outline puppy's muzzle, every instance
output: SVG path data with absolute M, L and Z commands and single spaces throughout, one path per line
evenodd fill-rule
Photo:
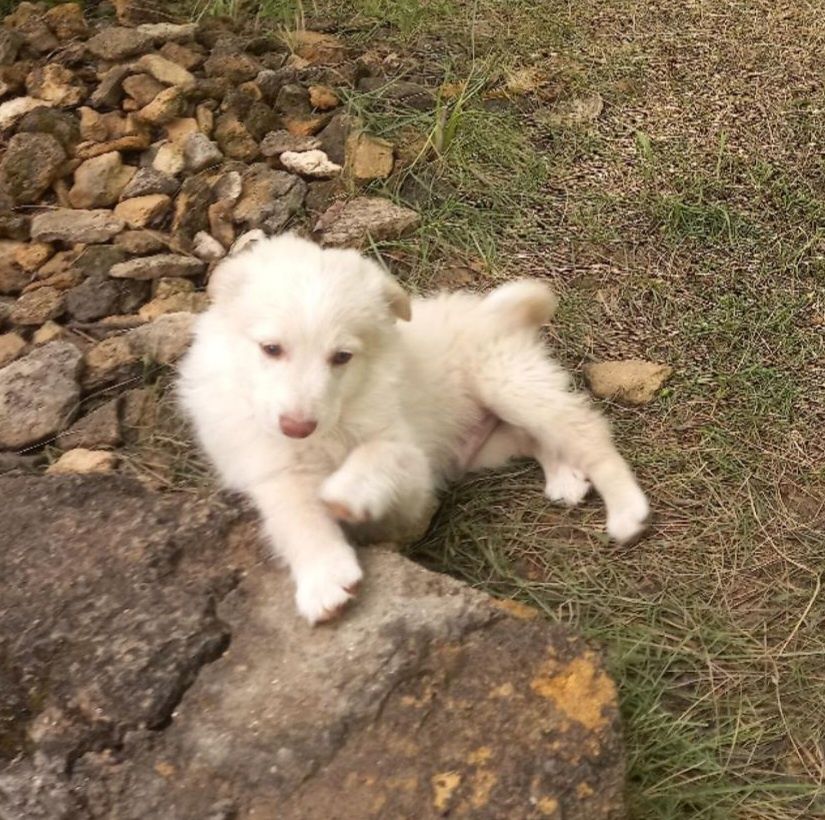
M 282 433 L 286 436 L 292 438 L 305 438 L 312 434 L 317 427 L 317 422 L 313 420 L 306 420 L 298 419 L 282 414 L 279 418 L 279 426 Z

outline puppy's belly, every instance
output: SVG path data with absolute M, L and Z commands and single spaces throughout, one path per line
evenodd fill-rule
M 466 431 L 460 442 L 456 455 L 456 470 L 459 475 L 463 474 L 467 469 L 500 422 L 496 416 L 485 409 L 480 419 Z

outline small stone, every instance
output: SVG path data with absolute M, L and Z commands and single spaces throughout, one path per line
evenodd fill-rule
M 17 261 L 17 255 L 25 251 L 26 243 L 15 241 L 0 240 L 0 294 L 10 294 L 19 293 L 30 281 L 31 275 L 22 268 Z
M 23 289 L 23 294 L 28 294 L 36 290 L 43 288 L 51 288 L 60 291 L 65 291 L 77 285 L 82 279 L 82 275 L 79 271 L 73 270 L 65 270 L 30 283 Z
M 5 28 L 0 28 L 0 65 L 10 65 L 15 62 L 18 52 L 24 42 L 24 38 L 16 31 Z
M 192 117 L 187 117 L 183 118 L 177 118 L 171 121 L 164 126 L 166 136 L 169 141 L 176 142 L 184 145 L 188 137 L 194 133 L 199 133 L 199 131 L 196 119 Z
M 127 226 L 132 229 L 137 229 L 158 224 L 168 212 L 171 206 L 171 198 L 164 194 L 151 194 L 149 195 L 122 200 L 114 209 L 115 216 L 124 220 Z
M 87 41 L 86 47 L 94 56 L 112 62 L 120 60 L 149 51 L 153 45 L 153 38 L 135 29 L 120 27 L 109 27 L 102 30 Z
M 147 125 L 131 114 L 125 116 L 117 111 L 101 114 L 89 107 L 83 107 L 79 109 L 80 119 L 80 135 L 84 140 L 102 142 L 114 140 L 129 136 L 144 135 L 148 137 L 150 133 Z
M 220 77 L 227 78 L 231 83 L 236 84 L 254 79 L 262 69 L 260 63 L 251 56 L 241 53 L 214 53 L 203 63 L 203 68 L 207 77 Z
M 300 178 L 286 172 L 273 170 L 261 163 L 249 167 L 243 176 L 243 192 L 234 209 L 234 219 L 236 223 L 244 223 L 248 229 L 259 227 L 276 212 L 279 199 L 289 193 L 293 188 L 297 188 L 302 198 L 306 187 Z
M 233 204 L 237 201 L 243 190 L 243 178 L 239 172 L 233 170 L 222 174 L 213 187 L 214 195 L 217 200 L 229 201 Z
M 146 298 L 148 289 L 145 283 L 112 280 L 106 273 L 94 273 L 66 293 L 66 306 L 68 313 L 78 321 L 85 322 L 92 322 L 128 309 Z
M 177 143 L 169 141 L 164 141 L 158 145 L 155 155 L 152 161 L 152 169 L 161 173 L 164 175 L 173 177 L 178 174 L 182 173 L 185 168 L 185 159 L 183 146 Z
M 32 337 L 32 342 L 34 346 L 41 346 L 48 343 L 64 339 L 65 335 L 64 327 L 51 320 L 36 330 Z
M 314 229 L 321 233 L 321 243 L 328 246 L 363 247 L 369 237 L 374 241 L 400 238 L 419 225 L 420 219 L 419 215 L 410 209 L 399 206 L 385 199 L 376 197 L 358 197 L 349 201 L 334 203 L 319 219 Z
M 114 152 L 141 151 L 149 147 L 150 137 L 148 131 L 126 136 L 103 143 L 83 143 L 78 147 L 74 155 L 81 160 L 90 159 Z
M 37 54 L 42 55 L 50 53 L 58 49 L 60 44 L 43 19 L 31 19 L 22 24 L 16 26 L 17 31 L 23 36 L 28 47 Z M 7 16 L 5 24 L 9 25 Z M 22 6 L 26 4 L 19 4 Z
M 59 106 L 66 106 L 71 107 L 79 104 L 86 97 L 86 89 L 76 79 L 71 70 L 57 63 L 51 63 L 45 66 L 37 67 L 31 71 L 27 78 L 26 83 L 27 92 L 32 96 Z
M 23 270 L 29 273 L 34 272 L 46 263 L 54 254 L 54 250 L 51 245 L 44 243 L 32 243 L 21 246 L 15 253 L 15 262 Z
M 277 130 L 266 135 L 260 145 L 261 154 L 266 157 L 277 157 L 286 152 L 302 152 L 321 148 L 321 140 L 315 136 L 295 136 L 284 130 Z
M 23 241 L 29 238 L 30 219 L 26 216 L 19 214 L 14 214 L 0 211 L 0 240 L 5 239 L 19 241 Z M 0 200 L 3 200 L 3 194 L 0 190 Z M 10 200 L 7 207 L 11 207 Z
M 160 92 L 164 90 L 165 86 L 156 79 L 148 74 L 140 73 L 128 77 L 122 81 L 122 89 L 133 98 L 137 103 L 139 107 L 143 107 L 151 103 Z
M 130 331 L 127 335 L 132 348 L 142 357 L 146 357 L 160 364 L 171 364 L 178 360 L 186 351 L 191 341 L 195 315 L 187 312 L 163 314 L 150 323 Z
M 254 102 L 243 120 L 244 125 L 254 139 L 258 142 L 264 138 L 266 134 L 278 128 L 281 123 L 279 116 L 267 105 L 261 102 Z
M 346 161 L 346 149 L 349 135 L 359 124 L 355 118 L 345 113 L 339 113 L 334 116 L 322 131 L 318 135 L 320 146 L 332 161 L 340 165 L 344 165 Z
M 122 83 L 131 71 L 131 67 L 127 65 L 115 65 L 106 71 L 103 75 L 98 86 L 93 92 L 89 99 L 89 104 L 95 108 L 106 107 L 113 108 L 119 105 L 123 94 Z
M 153 22 L 151 23 L 144 23 L 137 26 L 137 31 L 150 37 L 156 42 L 161 42 L 165 43 L 174 42 L 184 42 L 193 39 L 197 33 L 198 29 L 198 23 L 192 23 L 177 24 L 165 22 Z
M 208 218 L 210 235 L 218 241 L 225 248 L 229 248 L 233 243 L 235 239 L 235 233 L 233 223 L 233 202 L 228 200 L 221 200 L 214 203 L 208 207 Z
M 636 359 L 628 360 L 585 364 L 583 369 L 585 378 L 592 393 L 597 397 L 610 399 L 637 406 L 651 402 L 671 375 L 673 369 L 667 365 Z
M 69 423 L 76 412 L 80 391 L 77 379 L 81 364 L 81 354 L 73 344 L 66 342 L 54 342 L 33 351 L 0 370 L 0 449 L 21 449 L 39 442 L 53 435 Z
M 115 217 L 110 210 L 76 210 L 59 208 L 34 216 L 31 225 L 31 236 L 34 241 L 48 242 L 57 241 L 76 243 L 93 243 L 106 242 L 125 228 L 125 222 Z
M 84 474 L 95 474 L 112 472 L 117 464 L 117 457 L 115 453 L 109 451 L 93 450 L 82 448 L 78 448 L 67 451 L 61 457 L 45 471 L 49 475 Z
M 85 161 L 76 169 L 74 186 L 69 192 L 69 199 L 74 208 L 99 208 L 115 204 L 126 186 L 137 171 L 133 166 L 125 166 L 119 152 L 110 152 Z
M 120 417 L 121 401 L 119 397 L 93 410 L 78 420 L 67 430 L 59 435 L 56 442 L 57 446 L 64 450 L 70 450 L 76 448 L 84 448 L 95 449 L 109 447 L 115 447 L 121 444 L 122 440 Z
M 101 276 L 107 275 L 112 266 L 127 259 L 124 251 L 110 245 L 87 245 L 77 256 L 69 261 L 70 265 L 81 271 L 84 277 Z
M 319 150 L 301 152 L 285 151 L 280 156 L 280 162 L 286 169 L 294 173 L 313 178 L 327 178 L 337 175 L 341 170 L 341 166 L 331 162 L 325 153 Z
M 275 104 L 276 109 L 286 115 L 300 117 L 308 115 L 311 109 L 310 98 L 309 92 L 301 85 L 297 83 L 289 83 L 282 86 L 278 92 Z
M 244 233 L 235 241 L 230 250 L 229 255 L 236 255 L 255 242 L 260 241 L 266 238 L 266 234 L 261 229 L 254 229 Z
M 10 140 L 0 167 L 0 182 L 17 204 L 35 204 L 49 188 L 60 173 L 67 154 L 57 139 L 49 134 L 35 133 L 15 134 Z
M 152 321 L 162 315 L 181 312 L 198 313 L 206 309 L 208 303 L 208 299 L 205 293 L 195 291 L 194 286 L 190 281 L 182 279 L 162 279 L 158 281 L 154 298 L 139 310 L 139 317 Z
M 190 48 L 173 42 L 167 42 L 160 50 L 160 54 L 167 59 L 177 64 L 190 71 L 199 67 L 204 62 L 204 55 Z
M 259 150 L 258 145 L 246 127 L 239 120 L 234 113 L 225 113 L 218 118 L 214 133 L 215 139 L 221 150 L 228 158 L 250 162 L 258 156 Z
M 19 357 L 25 349 L 27 344 L 24 338 L 14 331 L 8 333 L 0 334 L 0 368 L 4 367 Z
M 211 136 L 214 129 L 215 122 L 214 113 L 208 103 L 201 103 L 196 108 L 196 119 L 199 130 L 207 136 Z
M 109 337 L 92 347 L 85 353 L 82 383 L 85 390 L 90 391 L 111 383 L 126 381 L 140 372 L 140 357 L 133 350 L 126 335 Z
M 172 86 L 159 93 L 152 102 L 140 109 L 139 114 L 142 119 L 154 125 L 162 125 L 184 114 L 186 106 L 185 92 L 179 86 Z
M 42 280 L 67 271 L 74 265 L 79 255 L 79 250 L 74 249 L 56 253 L 40 267 L 37 274 L 37 279 Z
M 11 99 L 0 104 L 0 132 L 10 128 L 27 113 L 45 105 L 52 105 L 52 103 L 31 97 L 25 96 Z
M 141 24 L 163 22 L 164 18 L 168 15 L 168 11 L 163 4 L 148 2 L 144 0 L 112 0 L 118 22 L 125 26 L 137 26 Z
M 332 109 L 340 105 L 340 100 L 333 90 L 327 86 L 315 85 L 309 87 L 309 95 L 310 103 L 313 108 L 323 111 Z
M 301 58 L 311 65 L 336 65 L 344 61 L 346 57 L 346 50 L 344 45 L 339 39 L 327 34 L 306 30 L 291 32 L 289 36 L 290 44 L 295 55 Z
M 128 444 L 138 443 L 151 435 L 156 423 L 158 410 L 158 403 L 156 395 L 149 389 L 137 388 L 127 391 L 123 396 L 123 402 L 121 420 L 121 426 L 124 439 Z
M 88 34 L 88 28 L 86 24 L 81 6 L 77 3 L 62 3 L 49 9 L 45 16 L 46 23 L 59 40 L 66 41 L 78 38 L 85 38 Z
M 358 90 L 365 93 L 379 92 L 382 98 L 405 107 L 420 111 L 429 111 L 435 104 L 435 96 L 431 90 L 418 84 L 409 81 L 370 76 L 362 78 L 357 85 Z
M 208 233 L 204 231 L 200 231 L 195 236 L 193 242 L 193 252 L 199 258 L 207 262 L 217 261 L 225 256 L 226 251 L 223 245 L 216 239 Z
M 328 180 L 315 181 L 308 183 L 306 196 L 304 205 L 308 211 L 314 214 L 319 215 L 329 207 L 340 196 L 344 194 L 346 190 L 341 177 Z
M 23 116 L 17 127 L 17 133 L 45 133 L 54 137 L 69 154 L 79 141 L 81 136 L 77 118 L 72 112 L 45 106 L 40 106 Z
M 208 215 L 207 210 L 212 198 L 211 178 L 202 174 L 187 178 L 184 183 L 175 203 L 175 212 L 172 223 L 172 231 L 178 239 L 184 239 L 190 241 L 198 231 L 208 228 Z
M 153 167 L 139 168 L 121 194 L 121 200 L 155 194 L 175 195 L 180 185 L 173 175 L 164 173 Z
M 149 74 L 164 85 L 175 86 L 187 90 L 193 89 L 196 84 L 195 77 L 183 67 L 157 54 L 146 54 L 137 61 L 137 68 Z
M 109 275 L 115 278 L 127 278 L 144 280 L 165 277 L 197 276 L 204 272 L 205 266 L 201 260 L 177 254 L 160 254 L 152 256 L 143 257 L 124 262 L 112 267 Z
M 168 248 L 168 243 L 159 235 L 154 232 L 145 230 L 137 230 L 135 231 L 125 231 L 116 237 L 115 242 L 116 246 L 122 248 L 128 253 L 132 255 L 146 255 L 160 252 Z
M 375 179 L 386 179 L 392 173 L 394 161 L 394 151 L 392 143 L 386 140 L 375 137 L 364 132 L 358 132 L 350 135 L 347 141 L 346 150 L 346 163 L 347 171 L 356 182 L 365 182 Z
M 189 134 L 184 143 L 184 157 L 187 170 L 196 173 L 208 167 L 219 163 L 223 160 L 223 156 L 217 144 L 209 139 L 206 135 L 199 131 Z
M 18 298 L 10 317 L 11 322 L 17 325 L 40 325 L 47 321 L 60 315 L 65 311 L 65 296 L 63 292 L 53 287 L 45 286 L 32 291 L 25 293 Z

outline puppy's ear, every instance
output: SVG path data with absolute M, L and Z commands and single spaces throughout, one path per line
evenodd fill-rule
M 379 278 L 380 282 L 382 295 L 391 312 L 395 317 L 404 321 L 410 321 L 412 316 L 411 309 L 411 300 L 409 295 L 391 273 L 382 266 L 373 260 L 365 259 L 364 262 L 372 273 Z
M 244 265 L 239 263 L 238 258 L 230 257 L 220 262 L 212 271 L 207 284 L 207 294 L 213 304 L 223 304 L 230 300 L 240 287 L 245 275 Z

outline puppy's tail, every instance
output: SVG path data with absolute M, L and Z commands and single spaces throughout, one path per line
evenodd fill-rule
M 505 284 L 491 292 L 484 300 L 482 304 L 484 310 L 490 313 L 499 330 L 510 331 L 537 328 L 548 323 L 556 311 L 558 301 L 556 295 L 549 286 L 535 279 L 526 279 Z

